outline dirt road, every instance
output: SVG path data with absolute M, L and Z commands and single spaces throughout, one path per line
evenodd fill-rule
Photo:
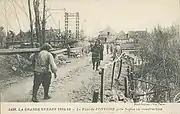
M 93 91 L 100 88 L 100 76 L 98 71 L 93 71 L 92 69 L 91 60 L 91 56 L 85 56 L 80 58 L 74 59 L 70 59 L 71 63 L 61 66 L 58 70 L 58 76 L 56 79 L 52 78 L 52 83 L 50 89 L 50 94 L 53 98 L 49 100 L 43 100 L 43 92 L 42 85 L 40 88 L 38 93 L 38 97 L 41 102 L 91 102 L 92 98 Z M 33 82 L 32 84 L 33 77 L 29 77 L 16 84 L 13 84 L 9 87 L 3 90 L 1 96 L 1 101 L 10 102 L 31 102 L 32 86 Z M 104 61 L 103 61 L 101 65 L 102 65 L 106 64 L 110 62 L 110 55 L 105 55 Z

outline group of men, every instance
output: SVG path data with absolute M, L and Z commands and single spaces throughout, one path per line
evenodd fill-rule
M 32 62 L 34 74 L 33 92 L 32 99 L 33 102 L 38 102 L 37 95 L 38 90 L 41 83 L 44 89 L 44 100 L 52 98 L 48 94 L 51 81 L 52 74 L 54 74 L 55 79 L 57 77 L 56 72 L 57 72 L 57 68 L 56 64 L 54 60 L 55 56 L 51 51 L 52 48 L 50 44 L 46 43 L 40 47 L 40 52 L 35 53 L 30 56 L 30 59 Z M 98 69 L 100 65 L 102 60 L 103 60 L 103 55 L 104 47 L 103 42 L 102 44 L 100 40 L 96 40 L 94 44 L 90 46 L 90 49 L 92 54 L 92 58 L 93 70 L 98 70 L 96 71 L 100 70 Z M 68 53 L 70 50 L 70 46 L 68 46 Z M 69 57 L 69 54 L 68 55 Z
M 107 54 L 113 54 L 113 45 L 111 44 L 110 46 L 107 42 L 106 47 Z M 109 53 L 109 51 L 110 51 L 110 52 Z
M 51 53 L 51 49 L 52 49 L 51 45 L 47 43 L 44 43 L 40 48 L 40 52 L 35 53 L 30 56 L 30 60 L 32 61 L 34 76 L 33 84 L 33 88 L 32 101 L 35 102 L 39 102 L 38 98 L 37 97 L 37 93 L 40 85 L 42 84 L 42 85 L 44 89 L 44 100 L 49 99 L 52 97 L 47 93 L 49 93 L 49 89 L 51 82 L 52 75 L 53 73 L 55 78 L 57 77 L 56 72 L 57 72 L 57 68 L 56 64 L 54 60 L 54 56 L 55 57 L 53 53 Z M 104 47 L 100 40 L 96 40 L 95 44 L 91 46 L 92 57 L 93 69 L 98 70 L 99 64 L 100 66 L 100 61 L 103 60 L 103 53 Z

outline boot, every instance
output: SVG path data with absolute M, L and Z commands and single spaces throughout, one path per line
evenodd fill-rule
M 44 100 L 52 99 L 50 98 L 52 97 L 48 95 L 49 89 L 49 87 L 45 87 L 44 90 Z
M 33 92 L 32 101 L 35 102 L 39 102 L 37 98 L 37 93 L 38 89 L 35 85 L 33 88 Z
M 48 96 L 44 96 L 44 100 L 47 100 L 53 98 L 51 96 L 47 95 Z
M 34 102 L 39 102 L 36 96 L 33 95 L 32 100 Z

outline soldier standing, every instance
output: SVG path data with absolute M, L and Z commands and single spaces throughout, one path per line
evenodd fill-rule
M 94 45 L 94 47 L 93 45 L 91 49 L 92 55 L 92 59 L 93 67 L 93 71 L 95 68 L 96 65 L 96 70 L 98 70 L 100 58 L 100 45 L 98 41 L 96 41 Z
M 39 53 L 37 53 L 31 56 L 30 59 L 32 60 L 34 72 L 34 77 L 33 92 L 32 101 L 34 102 L 38 102 L 37 95 L 38 90 L 40 85 L 42 84 L 44 89 L 44 99 L 47 100 L 45 99 L 49 99 L 51 98 L 48 93 L 49 92 L 49 88 L 51 81 L 51 72 L 54 73 L 55 78 L 57 77 L 56 73 L 57 71 L 57 67 L 54 61 L 53 55 L 50 53 L 50 49 L 52 49 L 51 45 L 50 45 L 47 43 L 45 43 L 41 48 Z

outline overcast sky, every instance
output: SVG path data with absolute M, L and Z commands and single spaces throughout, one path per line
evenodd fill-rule
M 101 30 L 108 26 L 112 27 L 116 32 L 120 32 L 122 30 L 126 32 L 129 30 L 144 30 L 146 29 L 151 30 L 155 25 L 159 24 L 163 26 L 168 26 L 172 24 L 176 23 L 180 24 L 180 0 L 47 0 L 47 8 L 60 9 L 66 8 L 70 12 L 80 12 L 80 21 L 81 27 L 84 27 L 86 34 L 91 35 L 95 35 Z M 27 0 L 0 0 L 0 26 L 6 26 L 6 28 L 11 29 L 17 32 L 21 29 L 25 31 L 29 29 L 29 21 L 27 16 L 25 12 L 28 14 Z M 64 15 L 63 10 L 56 11 L 51 9 L 52 17 L 49 17 L 47 23 L 47 29 L 51 26 L 54 28 L 58 28 L 59 19 L 61 28 L 64 29 Z M 7 11 L 6 16 L 8 21 L 5 21 L 5 8 Z M 18 25 L 18 18 L 20 22 Z M 40 0 L 40 1 L 42 5 L 42 0 Z M 17 17 L 16 15 L 15 11 L 17 13 Z M 15 9 L 13 6 L 14 3 Z

